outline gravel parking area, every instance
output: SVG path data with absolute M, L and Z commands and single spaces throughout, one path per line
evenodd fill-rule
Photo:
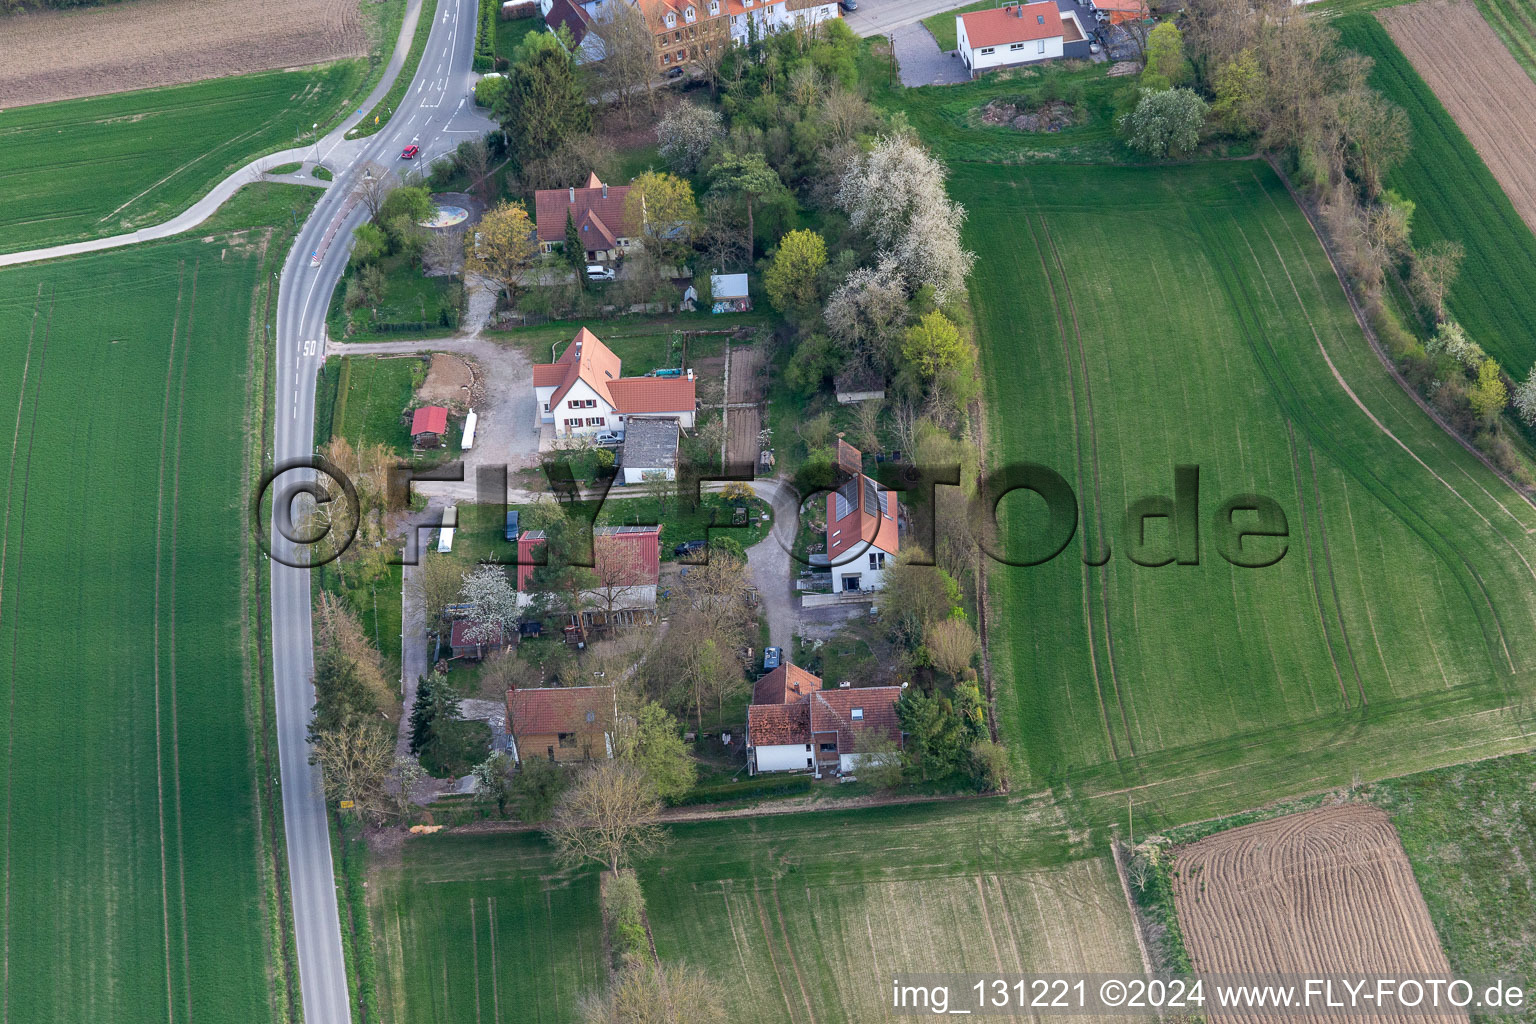
M 959 58 L 939 50 L 937 42 L 924 25 L 919 22 L 897 28 L 891 36 L 902 84 L 909 87 L 929 85 L 955 84 L 969 80 L 969 73 Z

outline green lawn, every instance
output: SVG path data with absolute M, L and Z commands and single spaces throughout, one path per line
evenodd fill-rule
M 435 337 L 450 334 L 456 329 L 462 297 L 462 287 L 447 276 L 425 276 L 417 260 L 400 253 L 381 258 L 380 265 L 385 274 L 385 286 L 377 306 L 362 306 L 348 313 L 344 302 L 350 277 L 358 271 L 356 261 L 349 262 L 346 274 L 331 298 L 327 323 L 329 334 L 338 340 L 365 341 L 418 337 Z M 387 324 L 395 329 L 383 329 Z
M 426 361 L 418 357 L 362 357 L 344 356 L 339 359 L 335 406 L 332 415 L 332 434 L 346 438 L 357 446 L 381 442 L 403 455 L 411 453 L 412 439 L 403 413 L 411 401 L 415 390 L 425 378 Z
M 249 655 L 260 646 L 247 632 L 249 429 L 252 303 L 275 261 L 221 236 L 210 243 L 183 239 L 0 271 L 0 399 L 15 435 L 5 451 L 7 489 L 0 559 L 0 636 L 11 651 L 2 662 L 10 711 L 6 730 L 3 870 L 9 1019 L 19 1021 L 198 1020 L 215 1024 L 274 1020 L 280 955 L 269 943 L 275 917 L 256 781 L 255 729 L 267 684 Z
M 638 866 L 657 952 L 664 962 L 687 961 L 710 974 L 733 1022 L 878 1021 L 891 974 L 930 971 L 1139 971 L 1129 915 L 1111 863 L 1076 846 L 1058 821 L 1034 804 L 996 800 L 770 816 L 673 826 L 669 848 Z M 525 834 L 493 837 L 449 836 L 407 840 L 401 867 L 376 870 L 375 933 L 381 936 L 386 1015 L 393 1021 L 575 1021 L 574 994 L 596 989 L 603 981 L 595 873 L 584 871 L 574 877 L 554 870 L 542 838 Z M 494 973 L 488 953 L 493 932 L 500 952 Z
M 0 251 L 9 252 L 125 232 L 160 222 L 184 210 L 222 178 L 262 152 L 304 144 L 315 121 L 325 125 L 368 79 L 369 62 L 357 59 L 299 71 L 277 71 L 0 111 L 0 147 L 23 156 L 0 168 Z
M 1536 288 L 1532 287 L 1532 269 L 1536 267 L 1536 239 L 1460 129 L 1374 16 L 1359 13 L 1335 21 L 1345 44 L 1374 58 L 1370 83 L 1407 111 L 1412 127 L 1412 153 L 1404 165 L 1388 175 L 1385 183 L 1416 203 L 1411 232 L 1416 246 L 1444 238 L 1458 240 L 1468 253 L 1447 301 L 1452 315 L 1515 379 L 1522 379 L 1536 358 Z
M 639 487 L 615 487 L 606 502 L 578 501 L 571 506 L 572 513 L 600 526 L 661 524 L 661 561 L 674 561 L 673 548 L 684 541 L 727 537 L 747 548 L 767 535 L 770 524 L 762 521 L 759 515 L 771 509 L 760 497 L 749 500 L 749 524 L 743 528 L 732 526 L 733 510 L 739 503 L 706 493 L 696 509 L 672 499 L 664 513 L 658 510 L 655 498 L 627 494 Z M 457 507 L 459 525 L 454 534 L 454 554 L 470 563 L 494 557 L 510 563 L 515 555 L 515 546 L 504 540 L 505 508 L 525 510 L 528 506 L 491 504 L 465 504 Z
M 510 61 L 516 48 L 523 38 L 531 32 L 542 30 L 544 23 L 542 19 L 537 17 L 523 18 L 503 21 L 498 18 L 495 23 L 495 33 L 494 50 L 495 56 Z
M 987 255 L 972 278 L 994 459 L 1042 462 L 1063 475 L 1077 492 L 1084 526 L 1062 557 L 1036 568 L 993 567 L 991 648 L 1000 725 L 1032 787 L 1046 782 L 1100 824 L 1125 815 L 1124 787 L 1136 787 L 1137 821 L 1150 827 L 1224 813 L 1345 781 L 1357 770 L 1371 779 L 1523 746 L 1530 710 L 1510 703 L 1529 689 L 1533 658 L 1536 511 L 1496 480 L 1420 412 L 1366 346 L 1316 238 L 1267 165 L 1254 161 L 1165 169 L 960 167 L 951 188 L 969 210 L 966 244 Z M 1172 492 L 1174 465 L 1200 466 L 1201 564 L 1147 568 L 1131 564 L 1119 520 L 1133 499 Z M 1270 569 L 1236 569 L 1218 555 L 1209 519 L 1226 496 L 1254 491 L 1277 500 L 1289 522 L 1288 553 Z M 1044 526 L 1038 500 L 1021 494 L 1001 506 L 1004 537 L 1016 549 Z M 1118 213 L 1107 219 L 1084 195 L 1113 195 Z M 1102 571 L 1082 564 L 1107 541 L 1114 553 Z

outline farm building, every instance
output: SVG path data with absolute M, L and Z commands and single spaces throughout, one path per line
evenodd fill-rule
M 812 556 L 812 563 L 822 562 L 832 570 L 836 589 L 843 592 L 874 591 L 883 588 L 885 568 L 895 559 L 899 549 L 899 530 L 896 495 L 862 473 L 862 453 L 839 438 L 837 445 L 837 463 L 843 482 L 827 499 L 826 554 Z
M 840 372 L 834 377 L 834 390 L 838 403 L 844 405 L 883 400 L 885 396 L 884 383 L 879 374 L 865 366 L 859 366 Z
M 623 484 L 640 484 L 657 473 L 667 480 L 676 480 L 676 474 L 680 431 L 677 419 L 672 417 L 632 417 L 628 424 L 621 456 Z
M 564 246 L 568 219 L 572 221 L 582 240 L 588 262 L 604 263 L 616 260 L 638 242 L 639 225 L 630 223 L 625 213 L 630 186 L 611 187 L 601 181 L 595 173 L 590 173 L 585 186 L 578 188 L 536 190 L 535 207 L 537 237 L 542 251 L 547 253 Z
M 436 406 L 424 406 L 413 411 L 410 431 L 414 447 L 418 449 L 436 448 L 440 446 L 442 437 L 448 430 L 448 413 L 446 407 Z
M 1089 44 L 1087 32 L 1069 4 L 1063 11 L 1054 0 L 1008 6 L 956 15 L 957 52 L 973 77 L 988 70 L 1069 56 L 1087 58 Z
M 895 707 L 903 688 L 894 686 L 823 690 L 821 678 L 787 663 L 760 679 L 754 689 L 754 702 L 748 707 L 747 754 L 749 773 L 784 771 L 811 771 L 818 779 L 825 773 L 848 773 L 857 769 L 865 745 L 874 738 L 889 739 L 901 746 L 902 734 Z
M 479 661 L 491 653 L 507 647 L 507 641 L 500 626 L 492 624 L 482 635 L 474 635 L 474 623 L 464 619 L 453 621 L 450 631 L 450 650 L 452 658 Z
M 555 363 L 532 366 L 537 425 L 552 424 L 557 437 L 571 437 L 609 432 L 624 438 L 629 416 L 674 417 L 683 429 L 693 428 L 697 403 L 694 377 L 691 369 L 678 376 L 621 377 L 622 361 L 589 330 L 582 327 Z
M 511 754 L 518 763 L 528 758 L 544 757 L 553 762 L 572 762 L 613 757 L 613 723 L 617 716 L 615 691 L 613 686 L 579 686 L 508 690 L 506 700 L 508 730 L 511 736 Z
M 742 273 L 736 274 L 711 275 L 710 279 L 713 313 L 745 312 L 751 309 L 747 274 Z

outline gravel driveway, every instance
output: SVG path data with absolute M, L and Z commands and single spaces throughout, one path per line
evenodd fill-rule
M 917 22 L 897 28 L 892 34 L 892 42 L 902 84 L 909 87 L 928 85 L 956 84 L 969 80 L 969 73 L 960 59 L 940 50 L 935 39 L 923 24 Z

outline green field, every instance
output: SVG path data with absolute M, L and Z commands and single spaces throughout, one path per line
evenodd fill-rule
M 1467 255 L 1447 301 L 1452 315 L 1515 379 L 1522 379 L 1536 358 L 1536 239 L 1455 122 L 1373 15 L 1359 14 L 1336 20 L 1344 44 L 1374 59 L 1370 84 L 1406 110 L 1412 124 L 1412 152 L 1405 163 L 1386 177 L 1386 184 L 1416 203 L 1411 233 L 1416 247 L 1444 237 L 1463 243 Z
M 1517 60 L 1532 77 L 1536 79 L 1536 0 L 1476 0 L 1476 5 L 1484 18 Z
M 1517 974 L 1536 979 L 1536 762 L 1536 757 L 1528 754 L 1490 760 L 1392 780 L 1370 787 L 1366 797 L 1389 813 L 1399 833 L 1451 965 L 1464 976 Z
M 984 255 L 971 282 L 987 383 L 992 459 L 1042 462 L 1063 475 L 1079 495 L 1083 528 L 1062 556 L 1041 567 L 993 569 L 991 649 L 999 722 L 1032 785 L 1049 784 L 1099 824 L 1125 817 L 1128 788 L 1147 827 L 1224 813 L 1347 781 L 1355 771 L 1376 778 L 1525 746 L 1530 709 L 1512 705 L 1532 681 L 1536 510 L 1493 477 L 1417 409 L 1368 348 L 1310 227 L 1265 163 L 1246 161 L 1169 169 L 960 167 L 951 188 L 970 210 L 966 244 Z M 1133 499 L 1172 493 L 1175 464 L 1200 466 L 1201 563 L 1148 568 L 1131 564 L 1119 520 Z M 1223 499 L 1247 491 L 1272 497 L 1289 519 L 1288 553 L 1269 569 L 1236 569 L 1218 555 L 1210 521 Z M 1038 500 L 1021 493 L 1001 506 L 1005 543 L 1016 550 L 1044 524 Z M 1107 541 L 1114 553 L 1102 570 L 1082 564 Z M 1116 217 L 1105 218 L 1091 197 L 1114 196 Z M 1148 532 L 1159 549 L 1166 538 L 1154 521 Z
M 276 912 L 263 833 L 271 826 L 258 795 L 257 723 L 265 687 L 245 613 L 250 579 L 245 506 L 249 468 L 252 302 L 270 267 L 250 235 L 204 242 L 183 239 L 0 272 L 0 403 L 5 409 L 6 511 L 0 533 L 0 632 L 8 706 L 3 834 L 4 982 L 10 1021 L 198 1020 L 214 1024 L 273 1020 L 282 958 L 270 944 Z
M 10 252 L 126 232 L 163 221 L 187 208 L 224 177 L 261 153 L 309 142 L 311 125 L 319 121 L 324 128 L 370 74 L 368 61 L 353 60 L 300 71 L 270 72 L 0 111 L 0 145 L 17 157 L 0 170 L 0 252 Z
M 878 1019 L 892 971 L 1140 971 L 1128 910 L 1108 858 L 1087 855 L 1050 813 L 1029 802 L 997 800 L 796 814 L 673 826 L 671 846 L 639 867 L 657 952 L 664 962 L 688 962 L 712 976 L 734 1022 L 862 1021 Z M 374 931 L 380 937 L 385 1013 L 393 1022 L 562 1021 L 577 1019 L 572 996 L 602 984 L 596 875 L 587 871 L 573 878 L 552 870 L 542 838 L 525 835 L 408 839 L 401 867 L 376 871 Z M 496 940 L 496 969 L 492 971 L 491 934 Z

